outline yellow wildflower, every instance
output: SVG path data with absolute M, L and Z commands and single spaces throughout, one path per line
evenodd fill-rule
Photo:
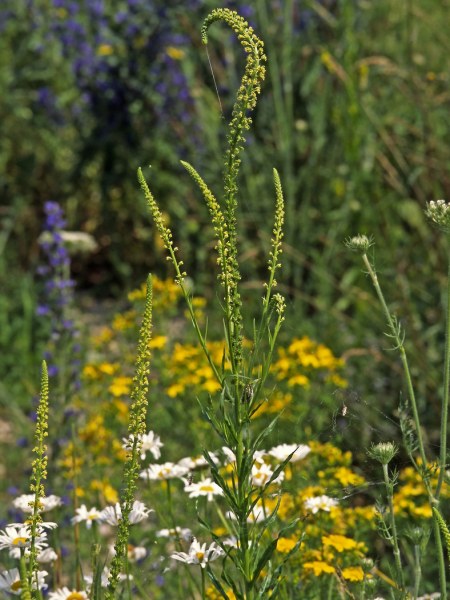
M 346 550 L 351 550 L 358 547 L 358 542 L 352 539 L 342 535 L 332 534 L 326 536 L 322 536 L 322 542 L 324 546 L 331 546 L 340 553 Z
M 277 541 L 277 546 L 276 548 L 278 552 L 283 553 L 287 553 L 291 551 L 295 546 L 298 540 L 296 538 L 292 538 L 280 537 Z
M 113 379 L 112 383 L 109 387 L 108 390 L 113 396 L 117 397 L 129 394 L 131 387 L 132 381 L 131 377 L 120 376 L 122 377 L 117 377 Z
M 363 569 L 359 566 L 353 566 L 342 569 L 342 575 L 346 580 L 354 582 L 358 582 L 364 580 L 364 573 Z
M 342 486 L 354 486 L 363 484 L 365 482 L 364 478 L 358 475 L 352 471 L 348 468 L 343 466 L 338 468 L 334 473 L 333 476 L 336 480 L 340 482 Z
M 156 336 L 150 340 L 149 345 L 150 348 L 158 348 L 156 349 L 164 348 L 167 342 L 167 337 L 162 335 L 158 336 Z
M 98 379 L 99 376 L 97 368 L 93 365 L 88 364 L 83 368 L 82 375 L 85 377 L 89 379 Z
M 319 576 L 324 573 L 327 574 L 334 573 L 336 569 L 332 566 L 323 561 L 313 561 L 311 562 L 307 562 L 303 564 L 304 569 L 313 571 L 315 576 Z
M 112 54 L 113 54 L 113 47 L 109 44 L 101 44 L 98 48 L 96 53 L 100 56 L 108 56 Z
M 103 363 L 98 366 L 99 371 L 107 375 L 113 375 L 119 368 L 119 364 Z
M 168 46 L 166 49 L 166 54 L 170 57 L 175 60 L 180 60 L 185 57 L 185 53 L 182 49 L 172 46 Z

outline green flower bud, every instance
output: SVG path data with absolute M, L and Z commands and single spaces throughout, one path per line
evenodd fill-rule
M 382 442 L 372 446 L 368 452 L 369 456 L 383 465 L 389 464 L 397 453 L 398 451 L 398 447 L 395 443 L 391 442 Z

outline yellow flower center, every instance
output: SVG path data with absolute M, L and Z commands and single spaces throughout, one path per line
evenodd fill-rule
M 24 537 L 17 537 L 12 541 L 12 545 L 17 546 L 21 544 L 26 544 L 28 540 Z
M 200 487 L 201 491 L 208 492 L 214 492 L 214 489 L 212 485 L 209 485 L 207 484 Z
M 16 580 L 10 587 L 11 591 L 16 591 L 20 590 L 22 586 L 21 587 L 21 582 L 20 580 Z
M 66 599 L 67 600 L 85 600 L 85 596 L 83 593 L 79 592 L 73 592 L 68 595 Z
M 196 556 L 199 562 L 201 562 L 203 560 L 204 556 L 204 552 L 200 552 L 200 551 L 196 553 Z

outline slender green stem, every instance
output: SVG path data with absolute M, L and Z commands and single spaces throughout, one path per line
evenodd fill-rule
M 419 447 L 419 451 L 422 461 L 422 466 L 425 470 L 427 464 L 427 460 L 423 444 L 423 440 L 415 395 L 410 371 L 405 349 L 397 328 L 391 315 L 385 300 L 375 272 L 365 252 L 362 256 L 365 265 L 371 278 L 393 337 L 399 351 L 402 364 L 405 375 L 409 397 L 412 409 Z M 439 570 L 440 591 L 442 600 L 447 600 L 445 564 L 442 541 L 439 525 L 435 516 L 433 514 L 433 530 L 436 543 L 437 555 Z M 424 477 L 420 472 L 426 490 L 431 507 L 436 506 L 437 502 L 430 484 L 428 477 Z
M 419 592 L 422 572 L 421 569 L 421 554 L 420 547 L 417 543 L 414 546 L 414 593 L 413 600 L 417 600 Z
M 400 580 L 400 586 L 403 591 L 405 588 L 405 583 L 403 570 L 401 562 L 401 556 L 398 541 L 398 537 L 394 512 L 393 495 L 393 485 L 389 475 L 387 464 L 382 464 L 383 473 L 386 489 L 389 508 L 389 515 L 391 531 L 391 539 L 393 547 L 393 551 L 397 574 Z
M 395 324 L 386 302 L 375 271 L 366 254 L 362 255 L 364 263 L 367 268 L 376 292 L 389 326 L 392 336 L 395 340 L 396 344 L 396 349 L 398 349 L 404 372 L 415 425 L 420 454 L 423 464 L 424 469 L 428 463 L 424 448 L 423 439 L 415 394 L 408 362 L 402 338 L 400 337 L 398 329 Z M 424 480 L 424 482 L 430 494 L 431 494 L 428 481 Z
M 441 414 L 440 447 L 439 473 L 435 496 L 437 501 L 440 495 L 445 474 L 447 458 L 447 439 L 448 417 L 449 396 L 450 378 L 450 251 L 448 257 L 447 294 L 446 320 L 445 343 L 444 370 L 444 384 Z M 446 244 L 450 244 L 450 238 L 448 235 Z

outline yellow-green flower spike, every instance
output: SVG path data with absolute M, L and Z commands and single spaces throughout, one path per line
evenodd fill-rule
M 132 403 L 130 409 L 130 416 L 128 430 L 129 436 L 132 446 L 125 463 L 124 470 L 124 489 L 121 496 L 121 512 L 122 516 L 119 522 L 115 547 L 115 553 L 111 566 L 108 587 L 105 593 L 105 599 L 112 600 L 115 596 L 115 592 L 126 555 L 130 528 L 129 517 L 132 508 L 140 466 L 140 448 L 142 436 L 146 431 L 146 420 L 149 384 L 148 380 L 150 372 L 150 345 L 152 330 L 152 280 L 150 274 L 147 281 L 146 299 L 144 313 L 139 335 L 135 372 L 131 394 Z

